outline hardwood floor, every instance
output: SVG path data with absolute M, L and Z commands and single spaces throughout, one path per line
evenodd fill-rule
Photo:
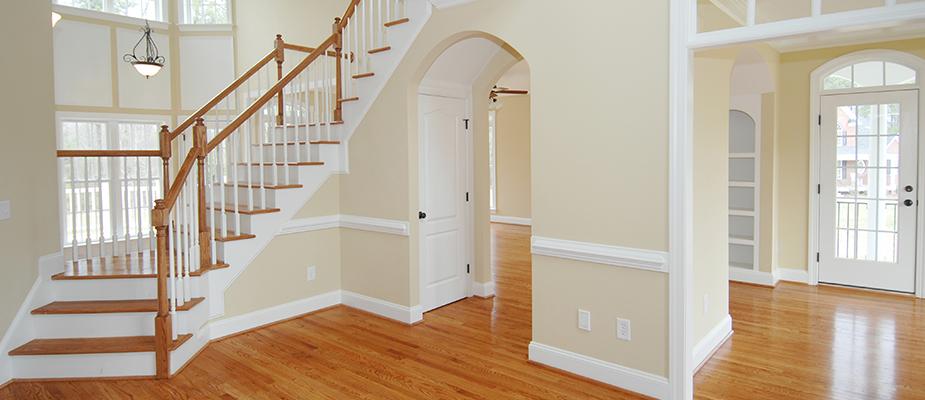
M 530 232 L 528 227 L 493 224 L 493 260 L 495 264 L 497 296 L 491 299 L 469 298 L 426 314 L 424 322 L 414 326 L 408 326 L 343 306 L 336 307 L 211 344 L 177 376 L 167 381 L 143 380 L 108 380 L 56 382 L 16 382 L 0 391 L 1 399 L 397 399 L 638 399 L 642 397 L 605 385 L 527 362 L 527 347 L 531 337 Z
M 837 399 L 841 400 L 906 399 L 925 399 L 925 301 L 906 296 L 835 287 L 780 283 L 776 289 L 733 283 L 730 287 L 730 312 L 732 316 L 734 334 L 703 367 L 695 377 L 695 390 L 697 399 Z

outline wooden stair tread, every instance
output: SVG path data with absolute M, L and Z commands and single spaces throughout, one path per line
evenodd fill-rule
M 374 54 L 391 50 L 392 49 L 391 46 L 385 46 L 383 47 L 367 50 L 369 54 Z
M 264 188 L 269 190 L 273 190 L 296 189 L 303 188 L 303 185 L 299 184 L 279 185 L 262 185 L 253 183 L 249 184 L 246 182 L 238 182 L 240 183 L 230 185 L 226 184 L 226 186 L 234 186 L 244 188 L 259 189 Z
M 324 161 L 304 161 L 302 162 L 287 162 L 289 163 L 280 162 L 272 163 L 274 162 L 254 163 L 239 163 L 239 165 L 262 166 L 319 166 L 324 165 Z
M 30 311 L 35 315 L 60 315 L 83 314 L 129 313 L 150 312 L 157 312 L 157 299 L 148 299 L 146 300 L 109 300 L 87 301 L 56 301 Z M 199 298 L 194 298 L 177 308 L 177 311 L 188 311 L 205 300 L 201 297 Z
M 156 277 L 156 257 L 153 251 L 147 251 L 124 256 L 118 256 L 96 257 L 65 262 L 65 271 L 51 276 L 52 280 L 114 279 L 143 279 Z M 227 268 L 229 265 L 219 260 L 216 264 L 202 267 L 199 271 L 191 271 L 190 276 L 200 276 L 204 273 L 213 270 Z
M 258 237 L 253 234 L 238 234 L 230 230 L 227 231 L 225 236 L 222 236 L 220 230 L 216 230 L 215 236 L 215 241 L 220 242 L 227 242 L 252 239 Z
M 386 27 L 390 27 L 410 22 L 410 18 L 403 18 L 396 20 L 387 22 L 384 24 Z
M 354 79 L 359 79 L 371 77 L 375 76 L 375 73 L 373 72 L 365 72 L 367 73 L 356 74 L 351 77 Z
M 276 129 L 288 129 L 303 128 L 307 126 L 310 127 L 314 127 L 320 125 L 324 126 L 329 125 L 340 125 L 344 124 L 344 121 L 340 120 L 341 121 L 321 122 L 322 123 L 298 124 L 276 125 L 273 127 Z
M 318 140 L 314 141 L 309 141 L 287 142 L 273 143 L 255 144 L 251 146 L 290 146 L 311 144 L 314 145 L 338 145 L 342 143 L 339 141 L 333 141 Z
M 98 354 L 150 352 L 155 352 L 155 336 L 132 336 L 127 337 L 83 338 L 49 339 L 35 339 L 11 351 L 8 355 L 15 356 L 40 355 Z M 170 350 L 175 350 L 192 337 L 191 333 L 178 336 L 171 345 Z
M 343 103 L 348 102 L 359 101 L 360 98 L 355 96 L 356 97 L 354 97 L 339 99 L 338 102 Z
M 237 210 L 238 213 L 245 215 L 256 215 L 274 213 L 282 211 L 278 208 L 270 208 L 266 209 L 243 209 Z M 233 207 L 229 208 L 230 207 L 223 208 L 219 205 L 215 205 L 213 206 L 205 207 L 209 210 L 217 210 L 227 212 L 235 212 L 237 211 Z M 243 207 L 246 205 L 240 205 Z

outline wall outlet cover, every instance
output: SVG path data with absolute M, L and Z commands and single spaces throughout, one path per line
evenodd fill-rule
M 9 200 L 3 200 L 5 201 L 0 201 L 0 220 L 7 220 L 11 218 L 11 204 Z
M 307 269 L 307 280 L 310 281 L 314 281 L 316 278 L 316 267 L 314 266 L 309 266 Z
M 579 309 L 578 312 L 578 328 L 585 331 L 591 331 L 591 316 L 590 312 L 585 310 Z
M 631 341 L 631 321 L 627 319 L 617 318 L 617 324 L 616 331 L 618 339 L 626 341 Z

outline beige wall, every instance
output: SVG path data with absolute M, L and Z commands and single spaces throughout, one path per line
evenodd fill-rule
M 60 248 L 58 218 L 57 163 L 54 153 L 56 146 L 54 120 L 54 99 L 52 57 L 51 4 L 46 1 L 17 1 L 4 4 L 4 12 L 0 14 L 0 47 L 5 55 L 0 60 L 0 81 L 6 95 L 0 99 L 0 114 L 2 118 L 4 143 L 0 148 L 0 199 L 11 201 L 12 219 L 0 221 L 0 313 L 0 337 L 4 334 L 37 277 L 37 261 L 40 256 L 57 252 Z
M 730 94 L 730 77 L 737 53 L 735 48 L 700 52 L 694 57 L 694 80 L 693 195 L 693 230 L 694 288 L 693 297 L 694 343 L 698 342 L 718 323 L 728 315 L 728 275 L 729 271 L 728 252 L 728 210 L 728 149 Z
M 369 254 L 343 254 L 344 285 L 370 291 L 362 294 L 417 304 L 417 236 L 418 186 L 416 86 L 430 65 L 447 46 L 478 31 L 499 37 L 518 51 L 531 64 L 533 217 L 534 235 L 657 250 L 667 250 L 667 143 L 668 5 L 666 1 L 638 3 L 630 16 L 618 2 L 580 1 L 562 5 L 542 5 L 528 0 L 482 1 L 435 12 L 389 81 L 350 142 L 351 173 L 341 179 L 341 205 L 343 213 L 411 221 L 411 238 L 396 238 L 392 247 L 381 246 L 382 238 L 366 234 L 342 235 L 344 249 L 368 249 Z M 534 336 L 550 340 L 586 355 L 667 375 L 667 308 L 666 275 L 614 267 L 579 268 L 580 263 L 536 257 L 533 269 L 547 271 L 534 276 L 534 299 L 556 299 L 559 312 L 536 307 Z M 604 328 L 592 345 L 579 344 L 584 337 L 575 325 L 575 313 L 580 306 L 599 316 L 633 316 L 641 303 L 646 305 L 647 314 L 634 320 L 632 352 L 613 352 L 613 347 L 623 346 Z M 632 302 L 597 302 L 588 299 L 613 297 L 612 288 L 582 284 L 591 281 L 637 288 Z M 616 51 L 601 53 L 594 63 L 572 63 L 568 74 L 562 71 L 563 60 L 580 59 L 583 54 L 597 54 L 601 37 L 616 38 L 610 43 Z M 376 285 L 353 284 L 347 276 L 386 277 Z M 476 187 L 475 200 L 477 209 L 487 202 L 486 188 Z M 624 53 L 633 53 L 635 62 L 625 63 Z M 560 24 L 564 20 L 583 20 L 583 24 Z M 593 6 L 600 11 L 589 15 L 582 10 Z M 628 189 L 646 196 L 626 196 Z M 406 257 L 390 252 L 406 250 Z
M 781 55 L 778 125 L 779 135 L 779 167 L 780 175 L 779 216 L 780 220 L 779 247 L 780 259 L 778 267 L 807 270 L 809 171 L 810 115 L 810 73 L 824 63 L 841 56 L 857 51 L 869 49 L 889 49 L 907 52 L 925 58 L 925 39 L 907 40 L 786 53 Z
M 530 95 L 502 97 L 503 106 L 496 112 L 496 143 L 497 215 L 530 218 L 531 214 L 530 161 Z

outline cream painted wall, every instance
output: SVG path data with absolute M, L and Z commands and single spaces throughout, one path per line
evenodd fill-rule
M 729 271 L 728 228 L 728 149 L 730 94 L 730 78 L 737 54 L 737 49 L 722 49 L 699 52 L 694 57 L 694 92 L 693 185 L 694 191 L 693 202 L 694 216 L 693 221 L 694 299 L 694 343 L 698 343 L 719 322 L 728 315 L 728 275 Z
M 4 123 L 3 133 L 4 143 L 0 150 L 0 199 L 11 201 L 12 218 L 0 222 L 0 277 L 0 336 L 4 335 L 16 313 L 36 279 L 38 257 L 60 251 L 58 220 L 57 170 L 54 116 L 55 101 L 52 64 L 48 61 L 53 57 L 52 33 L 50 22 L 51 6 L 49 1 L 17 1 L 4 4 L 4 12 L 0 14 L 0 47 L 7 56 L 0 58 L 0 81 L 6 95 L 0 99 L 0 117 Z
M 530 95 L 522 96 L 506 96 L 502 98 L 503 106 L 496 112 L 496 143 L 497 215 L 527 218 L 531 218 L 530 155 Z
M 780 258 L 779 267 L 803 270 L 807 270 L 809 172 L 810 114 L 810 75 L 814 69 L 835 58 L 857 51 L 869 49 L 887 49 L 907 52 L 925 58 L 925 39 L 907 40 L 786 53 L 781 55 L 778 123 L 779 137 L 779 165 L 780 177 L 779 216 L 780 220 L 779 247 Z
M 386 239 L 361 232 L 341 235 L 343 249 L 364 249 L 367 254 L 343 254 L 344 288 L 408 305 L 417 305 L 417 231 L 418 191 L 416 85 L 439 54 L 452 43 L 481 31 L 505 40 L 531 64 L 533 209 L 534 235 L 658 250 L 667 250 L 667 145 L 668 3 L 663 1 L 639 3 L 629 16 L 618 2 L 581 1 L 562 5 L 540 5 L 528 0 L 479 1 L 435 12 L 381 94 L 350 142 L 351 173 L 340 180 L 342 213 L 411 221 L 411 237 Z M 663 375 L 667 374 L 667 308 L 666 275 L 612 267 L 594 269 L 572 268 L 580 263 L 536 258 L 533 268 L 555 271 L 534 276 L 534 297 L 555 299 L 563 313 L 543 307 L 534 308 L 536 338 L 554 338 L 565 348 L 618 364 L 632 365 Z M 596 315 L 632 315 L 640 302 L 647 305 L 645 319 L 663 323 L 634 325 L 634 338 L 654 338 L 634 341 L 632 354 L 612 351 L 619 342 L 610 335 L 591 345 L 581 344 L 582 335 L 575 325 L 575 310 L 583 306 Z M 588 298 L 606 298 L 613 294 L 611 289 L 581 284 L 590 281 L 612 283 L 640 289 L 632 302 L 593 302 Z M 566 74 L 561 64 L 597 50 L 602 37 L 615 38 L 609 45 L 614 49 L 590 63 L 571 63 Z M 476 202 L 488 202 L 485 188 L 476 187 Z M 620 54 L 633 53 L 635 62 L 627 64 Z M 592 6 L 601 11 L 590 16 L 582 11 Z M 564 20 L 583 20 L 583 24 L 560 24 Z M 352 282 L 353 277 L 365 277 L 363 282 Z M 393 246 L 381 246 L 384 241 L 394 242 Z

